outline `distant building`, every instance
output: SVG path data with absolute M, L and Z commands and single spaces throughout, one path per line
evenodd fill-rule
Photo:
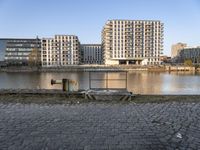
M 191 48 L 185 48 L 180 51 L 179 57 L 180 57 L 179 59 L 181 63 L 184 63 L 185 60 L 192 60 L 192 63 L 195 64 L 200 64 L 200 47 L 195 47 Z
M 188 46 L 187 45 L 186 43 L 178 43 L 173 45 L 172 44 L 171 51 L 171 57 L 174 58 L 178 56 L 179 56 L 180 51 Z
M 171 57 L 167 56 L 163 55 L 165 56 L 160 56 L 160 60 L 162 64 L 171 63 Z
M 159 64 L 161 63 L 159 59 L 160 55 L 162 54 L 163 48 L 163 25 L 164 24 L 159 21 L 145 20 L 108 20 L 104 26 L 102 32 L 102 43 L 103 55 L 104 63 L 108 65 L 129 64 L 150 65 Z
M 42 66 L 45 67 L 55 67 L 59 66 L 76 65 L 80 64 L 80 43 L 78 37 L 73 35 L 55 35 L 55 37 L 53 38 L 43 38 L 42 41 L 41 56 Z
M 7 40 L 5 39 L 0 39 L 0 61 L 4 61 L 5 57 L 6 47 Z
M 4 39 L 0 39 L 0 67 L 5 65 L 5 58 L 6 46 L 6 42 L 8 42 Z
M 85 64 L 101 64 L 103 63 L 102 52 L 101 44 L 81 44 L 82 59 L 82 63 Z
M 29 57 L 30 53 L 35 49 L 39 49 L 37 50 L 40 51 L 41 43 L 40 44 L 40 39 L 36 38 L 37 39 L 17 39 L 11 38 L 13 39 L 0 39 L 1 42 L 3 43 L 1 47 L 3 49 L 0 51 L 4 53 L 2 55 L 1 53 L 2 60 L 3 56 L 6 63 L 6 64 L 11 65 L 28 65 Z

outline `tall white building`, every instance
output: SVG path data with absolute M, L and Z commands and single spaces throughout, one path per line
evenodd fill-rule
M 139 64 L 143 65 L 154 64 L 160 64 L 160 62 L 159 58 L 162 53 L 163 49 L 163 25 L 164 24 L 159 21 L 145 20 L 108 20 L 103 28 L 102 33 L 102 43 L 103 55 L 104 63 L 109 65 L 126 64 Z
M 101 44 L 81 44 L 82 58 L 83 65 L 84 64 L 101 64 L 103 63 L 102 52 Z
M 55 35 L 55 37 L 53 38 L 43 38 L 42 41 L 41 56 L 42 66 L 45 67 L 68 66 L 66 65 L 78 65 L 80 62 L 80 43 L 78 37 L 73 35 Z

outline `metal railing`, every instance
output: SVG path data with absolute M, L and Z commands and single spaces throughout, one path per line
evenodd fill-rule
M 127 71 L 90 71 L 89 74 L 89 89 L 96 90 L 127 90 Z M 97 83 L 98 81 L 100 84 L 99 86 Z M 96 81 L 96 85 L 95 83 Z

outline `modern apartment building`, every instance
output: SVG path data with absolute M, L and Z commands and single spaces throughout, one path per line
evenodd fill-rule
M 171 57 L 174 58 L 178 56 L 181 50 L 187 47 L 187 44 L 185 43 L 179 43 L 172 45 L 171 50 Z
M 163 25 L 164 24 L 159 21 L 145 20 L 108 20 L 103 28 L 102 33 L 102 43 L 103 55 L 104 63 L 109 65 L 126 64 L 142 64 L 140 65 L 160 64 L 160 62 L 159 58 L 162 53 L 163 49 Z
M 41 44 L 40 39 L 36 38 L 34 39 L 1 39 L 1 41 L 4 41 L 3 44 L 2 48 L 5 49 L 5 61 L 7 64 L 18 65 L 28 65 L 31 52 L 35 49 L 38 49 L 36 50 L 40 51 Z
M 78 37 L 73 35 L 55 35 L 55 37 L 53 38 L 43 38 L 42 41 L 41 56 L 42 66 L 45 67 L 55 67 L 59 66 L 76 65 L 80 64 L 80 43 Z
M 81 44 L 82 61 L 83 64 L 101 64 L 103 63 L 102 52 L 101 44 Z
M 182 63 L 184 63 L 184 61 L 190 59 L 188 60 L 192 60 L 192 63 L 195 64 L 200 64 L 200 47 L 193 47 L 189 48 L 190 47 L 182 49 L 180 51 L 179 57 L 179 61 Z

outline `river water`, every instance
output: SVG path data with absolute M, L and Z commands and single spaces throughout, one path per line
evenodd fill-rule
M 136 94 L 200 94 L 200 74 L 188 73 L 181 73 L 153 72 L 137 71 L 139 72 L 128 72 L 127 77 L 127 86 L 128 90 Z M 74 80 L 78 81 L 80 89 L 89 89 L 89 73 L 87 72 L 45 72 L 39 73 L 35 72 L 27 73 L 10 73 L 0 72 L 0 89 L 61 89 L 61 85 L 51 85 L 51 79 L 60 79 L 65 78 Z M 90 77 L 92 79 L 91 83 L 91 87 L 96 88 L 102 87 L 106 87 L 106 84 L 110 88 L 119 88 L 126 87 L 126 81 L 126 77 L 124 73 L 113 73 L 109 74 L 101 73 L 93 73 Z M 103 80 L 99 80 L 107 78 L 109 79 L 108 84 Z M 119 80 L 113 80 L 115 79 L 121 79 Z

